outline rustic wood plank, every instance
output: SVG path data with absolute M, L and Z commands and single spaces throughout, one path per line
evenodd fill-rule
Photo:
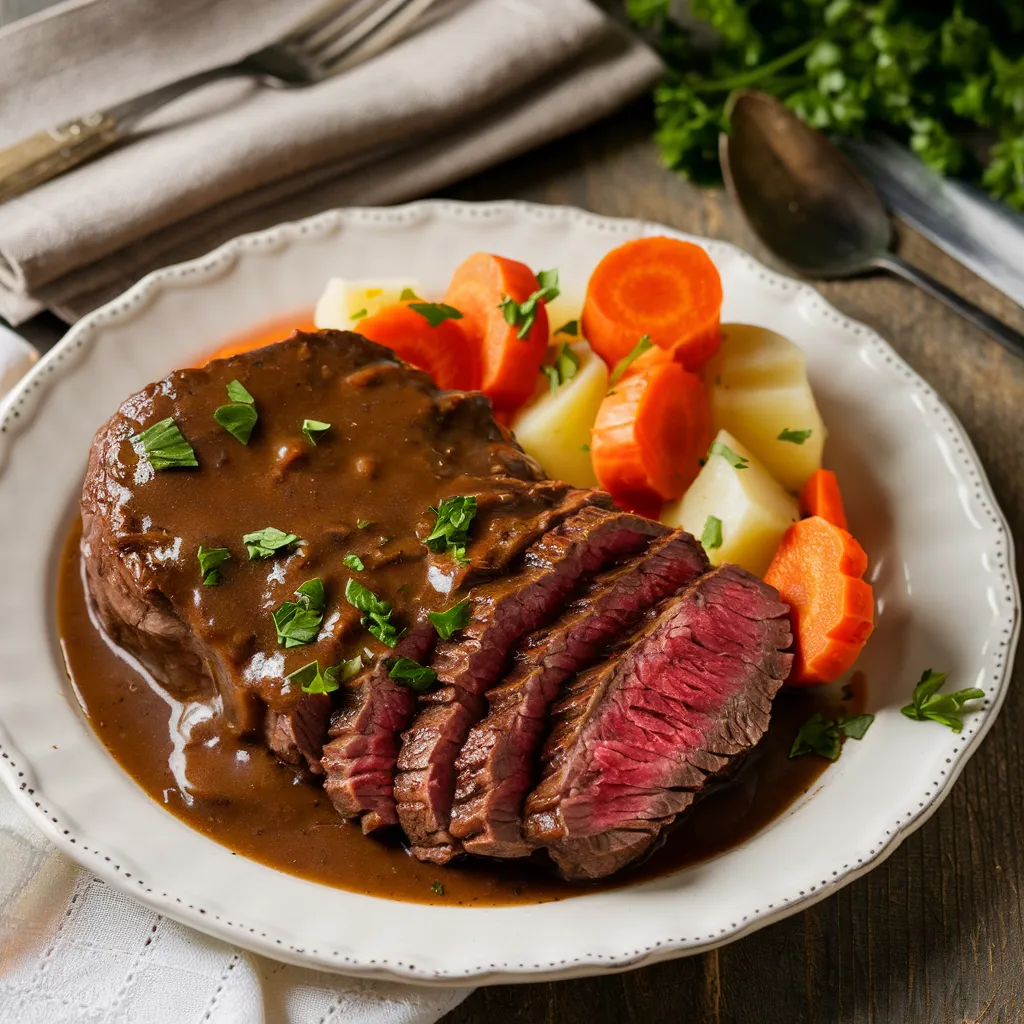
M 447 1024 L 553 1021 L 562 1024 L 627 1021 L 732 1024 L 888 1024 L 902 1021 L 925 1024 L 1011 1024 L 1024 1018 L 1024 851 L 1013 835 L 1024 816 L 1024 762 L 1019 739 L 1024 733 L 1024 680 L 1018 668 L 1008 700 L 991 733 L 938 813 L 877 869 L 812 909 L 707 955 L 661 964 L 622 975 L 562 983 L 480 989 L 446 1018 Z M 841 310 L 877 329 L 945 398 L 969 431 L 1016 537 L 1024 537 L 1024 448 L 1020 431 L 1024 404 L 1024 364 L 907 284 L 883 277 L 820 285 L 822 293 Z M 647 218 L 693 232 L 731 240 L 765 258 L 722 191 L 697 189 L 661 169 L 650 141 L 650 112 L 642 103 L 593 128 L 460 184 L 446 194 L 463 199 L 519 198 L 577 205 L 600 213 Z M 1024 328 L 1023 311 L 911 231 L 901 231 L 900 254 L 1019 328 Z

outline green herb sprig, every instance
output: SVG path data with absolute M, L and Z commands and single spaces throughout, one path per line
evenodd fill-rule
M 316 446 L 318 442 L 331 428 L 331 424 L 326 422 L 308 418 L 303 420 L 302 427 L 302 432 L 311 446 Z
M 732 467 L 738 470 L 742 470 L 748 468 L 749 464 L 749 459 L 743 456 L 741 456 L 728 446 L 723 443 L 715 440 L 708 449 L 707 460 L 716 455 L 720 456 L 726 460 Z
M 426 319 L 430 327 L 435 328 L 448 319 L 459 320 L 463 319 L 463 313 L 451 305 L 443 303 L 414 302 L 409 304 L 409 308 Z
M 418 692 L 424 692 L 436 683 L 437 673 L 432 669 L 406 657 L 398 657 L 387 661 L 389 677 L 404 684 L 411 689 Z
M 813 752 L 833 762 L 840 756 L 843 737 L 861 740 L 875 718 L 872 714 L 866 714 L 850 717 L 841 716 L 834 719 L 826 719 L 819 713 L 815 713 L 799 730 L 790 751 L 789 757 L 793 758 Z
M 280 607 L 271 613 L 276 629 L 278 643 L 288 648 L 308 644 L 315 641 L 322 625 L 326 603 L 324 583 L 318 578 L 314 578 L 301 585 L 295 593 L 296 601 L 285 601 Z
M 809 429 L 793 430 L 785 427 L 777 436 L 777 440 L 792 443 L 798 445 L 804 444 L 813 434 L 813 430 Z
M 361 624 L 384 645 L 393 648 L 404 632 L 399 630 L 391 621 L 393 606 L 391 602 L 383 600 L 365 586 L 350 578 L 346 583 L 345 596 L 348 603 L 363 613 Z
M 722 522 L 719 518 L 712 515 L 708 515 L 705 521 L 700 542 L 705 551 L 710 551 L 721 547 L 723 539 L 722 532 Z
M 167 417 L 144 430 L 131 438 L 132 443 L 141 446 L 152 468 L 157 471 L 172 468 L 187 468 L 199 466 L 194 451 L 183 435 L 172 417 Z
M 433 530 L 423 542 L 434 553 L 448 552 L 457 561 L 466 563 L 466 546 L 468 542 L 468 531 L 477 511 L 477 500 L 475 496 L 454 496 L 444 499 L 437 508 L 431 506 L 430 510 L 435 514 L 436 520 Z
M 616 363 L 609 379 L 609 386 L 614 387 L 636 359 L 653 347 L 653 343 L 647 335 L 643 335 L 631 351 Z
M 575 376 L 579 369 L 580 361 L 576 354 L 567 343 L 563 343 L 559 349 L 552 364 L 545 364 L 541 366 L 541 372 L 548 376 L 550 393 L 554 394 L 560 386 L 564 384 Z
M 276 528 L 269 526 L 243 536 L 243 541 L 249 556 L 249 560 L 266 559 L 273 557 L 280 552 L 301 542 L 297 535 L 290 533 L 286 533 Z
M 205 549 L 200 545 L 197 554 L 203 585 L 208 586 L 220 585 L 221 581 L 221 573 L 219 568 L 223 563 L 232 558 L 230 550 L 226 548 Z
M 232 380 L 226 388 L 230 402 L 217 408 L 214 413 L 214 420 L 244 445 L 248 444 L 258 419 L 254 398 L 238 380 Z
M 960 733 L 963 726 L 961 715 L 966 702 L 984 697 L 984 691 L 975 687 L 966 688 L 952 693 L 943 694 L 938 692 L 945 683 L 949 673 L 938 673 L 926 668 L 914 690 L 911 703 L 901 708 L 902 714 L 911 719 L 922 721 L 933 721 L 946 726 L 956 733 Z
M 537 277 L 539 288 L 519 304 L 509 296 L 505 296 L 499 305 L 505 320 L 508 324 L 517 328 L 516 335 L 519 340 L 525 340 L 535 325 L 538 303 L 551 301 L 560 295 L 559 274 L 557 269 L 538 272 Z
M 443 612 L 428 612 L 428 618 L 441 639 L 447 640 L 455 633 L 465 628 L 470 618 L 470 602 L 467 598 Z

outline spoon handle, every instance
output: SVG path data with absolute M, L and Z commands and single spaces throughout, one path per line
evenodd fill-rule
M 1024 358 L 1024 335 L 986 312 L 916 267 L 897 256 L 890 254 L 885 254 L 873 260 L 873 265 L 896 275 L 916 285 L 977 327 L 990 335 L 1008 351 Z

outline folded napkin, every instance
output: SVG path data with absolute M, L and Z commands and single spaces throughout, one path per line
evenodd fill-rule
M 391 203 L 415 198 L 599 118 L 651 86 L 661 67 L 652 52 L 586 0 L 464 0 L 384 54 L 334 79 L 300 90 L 274 90 L 240 79 L 208 85 L 142 122 L 132 142 L 0 207 L 0 313 L 16 324 L 45 306 L 72 320 L 114 296 L 154 268 L 194 257 L 236 235 L 334 206 Z M 238 58 L 273 39 L 321 0 L 74 0 L 0 32 L 0 147 L 42 128 L 115 103 L 194 71 Z
M 460 1003 L 470 990 L 363 981 L 280 964 L 205 936 L 145 908 L 62 856 L 31 826 L 6 790 L 0 785 L 0 1021 L 11 1024 L 431 1024 Z

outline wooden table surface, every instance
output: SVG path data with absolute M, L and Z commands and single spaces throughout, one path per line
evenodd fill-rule
M 876 870 L 809 910 L 716 951 L 614 976 L 559 983 L 481 988 L 445 1018 L 445 1024 L 503 1024 L 507 1022 L 719 1024 L 1012 1024 L 1024 1020 L 1024 846 L 1014 841 L 1014 829 L 1024 812 L 1024 762 L 1019 741 L 1024 725 L 1020 670 L 997 722 L 941 809 Z M 884 277 L 820 285 L 829 302 L 880 332 L 947 401 L 972 437 L 1015 536 L 1024 536 L 1024 365 L 911 286 Z M 723 191 L 695 189 L 660 166 L 652 143 L 649 107 L 643 102 L 590 129 L 463 182 L 445 193 L 459 199 L 484 200 L 512 197 L 578 206 L 603 214 L 645 218 L 696 233 L 731 240 L 765 259 Z M 1023 311 L 908 230 L 900 238 L 900 254 L 1017 327 L 1024 328 Z M 59 336 L 61 324 L 46 316 L 21 328 L 44 349 Z
M 1014 839 L 1024 813 L 1024 694 L 1019 663 L 1010 694 L 989 735 L 938 812 L 877 869 L 811 909 L 711 953 L 608 977 L 556 983 L 479 989 L 445 1019 L 445 1024 L 504 1024 L 510 1022 L 689 1024 L 962 1024 L 1012 1024 L 1024 1020 L 1024 845 Z M 1024 364 L 909 285 L 884 277 L 820 285 L 824 297 L 844 312 L 876 329 L 946 399 L 974 441 L 1015 537 L 1024 537 Z M 697 189 L 662 168 L 650 140 L 651 121 L 647 104 L 639 104 L 592 128 L 483 174 L 446 192 L 457 199 L 486 200 L 512 197 L 579 206 L 598 213 L 651 219 L 690 232 L 735 241 L 761 258 L 766 258 L 723 191 Z M 1013 325 L 1024 329 L 1023 311 L 908 229 L 900 237 L 899 253 Z

